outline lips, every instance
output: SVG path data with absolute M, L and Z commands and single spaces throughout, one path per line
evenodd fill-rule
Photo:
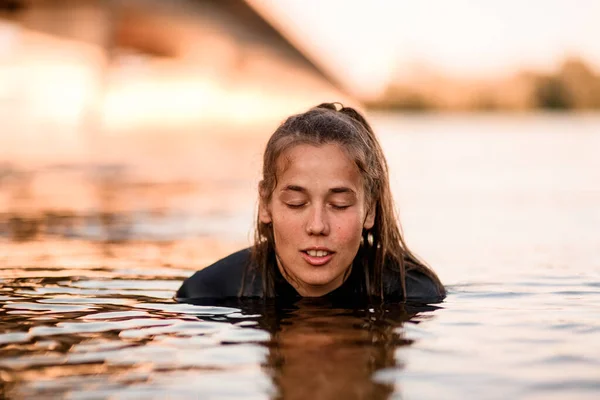
M 308 264 L 315 266 L 319 266 L 327 264 L 333 257 L 333 255 L 336 253 L 331 250 L 326 248 L 318 248 L 308 248 L 301 251 L 301 255 Z

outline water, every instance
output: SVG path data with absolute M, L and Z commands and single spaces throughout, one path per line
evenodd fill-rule
M 194 148 L 198 164 L 183 166 L 188 173 L 151 182 L 152 164 L 136 158 L 137 166 L 57 165 L 31 170 L 9 165 L 3 169 L 0 197 L 7 211 L 0 216 L 0 398 L 365 398 L 595 399 L 600 396 L 600 190 L 600 115 L 475 116 L 412 116 L 378 115 L 374 120 L 390 163 L 394 191 L 408 244 L 434 267 L 448 287 L 448 299 L 438 308 L 419 308 L 394 305 L 376 309 L 348 309 L 309 300 L 284 308 L 248 302 L 211 305 L 180 305 L 171 300 L 175 288 L 196 269 L 248 243 L 263 136 L 203 146 L 202 137 Z M 221 160 L 226 166 L 215 170 L 215 160 Z

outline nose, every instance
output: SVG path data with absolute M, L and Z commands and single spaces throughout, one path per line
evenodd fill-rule
M 329 224 L 326 213 L 324 209 L 320 207 L 313 207 L 310 211 L 306 227 L 306 230 L 309 235 L 329 235 Z

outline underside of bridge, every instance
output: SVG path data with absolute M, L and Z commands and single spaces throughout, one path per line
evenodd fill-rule
M 10 139 L 5 138 L 0 156 L 19 154 L 31 141 L 56 147 L 58 153 L 77 147 L 82 138 L 119 137 L 152 133 L 172 135 L 176 132 L 200 134 L 217 125 L 221 131 L 273 123 L 292 113 L 324 101 L 352 101 L 343 87 L 267 22 L 257 10 L 243 0 L 132 0 L 128 1 L 86 0 L 0 0 L 0 103 L 4 113 L 11 116 Z

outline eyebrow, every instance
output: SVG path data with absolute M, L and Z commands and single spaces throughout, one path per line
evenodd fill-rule
M 330 189 L 329 188 L 329 192 L 335 194 L 341 193 L 342 194 L 347 193 L 356 195 L 355 191 L 350 188 L 346 187 L 335 187 Z M 307 189 L 303 187 L 296 185 L 288 185 L 282 190 L 284 191 L 288 191 L 286 190 L 304 193 L 307 193 Z
M 330 189 L 329 192 L 336 194 L 338 193 L 342 193 L 355 194 L 355 191 L 350 188 L 346 187 L 337 187 Z
M 288 185 L 282 189 L 284 190 L 283 191 L 293 191 L 305 193 L 308 191 L 306 189 L 300 186 L 294 185 Z

